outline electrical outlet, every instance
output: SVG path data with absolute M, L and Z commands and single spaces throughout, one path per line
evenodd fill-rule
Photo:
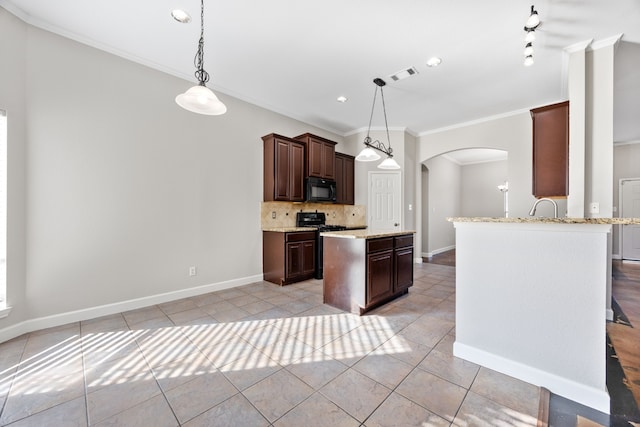
M 593 214 L 599 214 L 599 203 L 597 202 L 591 202 L 590 205 L 590 213 Z
M 197 270 L 196 266 L 192 266 L 190 267 L 189 268 L 189 276 L 196 276 L 197 274 Z
M 272 211 L 272 215 L 271 213 L 272 219 L 276 219 L 276 212 L 274 211 Z

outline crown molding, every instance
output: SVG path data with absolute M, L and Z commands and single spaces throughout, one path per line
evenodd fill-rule
M 605 47 L 612 46 L 616 46 L 623 36 L 623 33 L 618 34 L 618 35 L 603 39 L 592 42 L 587 50 L 588 51 L 592 51 L 600 49 Z
M 417 135 L 419 137 L 428 136 L 428 135 L 440 133 L 446 131 L 453 130 L 491 121 L 514 116 L 525 113 L 529 114 L 530 109 L 521 109 L 509 112 L 491 116 L 488 116 L 483 118 L 457 124 L 440 128 L 422 132 Z
M 618 142 L 614 141 L 614 146 L 620 146 L 633 145 L 640 144 L 640 140 L 632 140 L 630 141 L 624 141 Z

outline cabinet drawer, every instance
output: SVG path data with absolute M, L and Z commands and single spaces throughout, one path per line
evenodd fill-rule
M 367 240 L 367 253 L 375 252 L 383 250 L 393 249 L 393 237 L 384 238 L 372 239 Z
M 394 238 L 394 247 L 397 248 L 404 247 L 413 246 L 413 235 L 409 235 L 405 236 L 398 236 Z
M 314 232 L 293 232 L 291 233 L 286 233 L 286 242 L 294 242 L 298 241 L 315 240 L 316 238 L 316 233 Z

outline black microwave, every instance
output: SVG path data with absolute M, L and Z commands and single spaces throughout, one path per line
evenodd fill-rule
M 333 180 L 315 177 L 308 177 L 306 180 L 306 202 L 323 202 L 336 203 L 336 182 Z

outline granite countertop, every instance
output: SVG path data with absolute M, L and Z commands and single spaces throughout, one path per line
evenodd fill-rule
M 451 217 L 446 219 L 450 222 L 473 222 L 496 223 L 547 223 L 570 224 L 595 224 L 626 225 L 640 224 L 640 218 L 569 218 L 565 217 L 559 218 L 530 217 L 526 218 L 484 217 Z
M 316 231 L 316 229 L 312 227 L 298 227 L 292 226 L 290 227 L 279 227 L 263 228 L 262 231 L 275 232 L 297 232 L 312 231 Z M 354 230 L 365 229 L 368 227 L 365 225 L 354 225 L 352 226 L 346 226 L 348 230 Z
M 299 232 L 310 231 L 315 232 L 316 230 L 312 228 L 308 227 L 297 227 L 293 226 L 291 227 L 281 227 L 267 228 L 263 228 L 262 231 L 273 232 Z
M 362 229 L 356 230 L 335 231 L 329 232 L 322 232 L 320 235 L 323 237 L 332 237 L 354 239 L 369 239 L 381 237 L 399 236 L 400 235 L 414 234 L 416 232 L 414 230 L 392 231 L 384 230 Z

